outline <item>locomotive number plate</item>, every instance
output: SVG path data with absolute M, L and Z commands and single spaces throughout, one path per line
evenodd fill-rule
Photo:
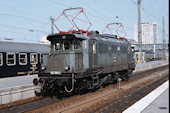
M 59 71 L 51 71 L 50 74 L 61 74 L 61 72 Z

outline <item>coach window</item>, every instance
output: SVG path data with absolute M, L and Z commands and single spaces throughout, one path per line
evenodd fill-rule
M 0 53 L 0 66 L 4 65 L 3 64 L 3 55 L 4 54 Z
M 7 53 L 7 65 L 11 66 L 16 64 L 16 57 L 15 53 Z
M 32 53 L 30 56 L 30 63 L 33 64 L 37 64 L 38 59 L 38 55 L 36 53 Z
M 19 56 L 19 64 L 22 65 L 26 65 L 27 63 L 27 54 L 25 53 L 20 53 Z

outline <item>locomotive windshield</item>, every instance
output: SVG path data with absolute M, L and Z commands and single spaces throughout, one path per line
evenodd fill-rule
M 72 50 L 80 50 L 81 48 L 81 41 L 79 40 L 63 40 L 61 41 L 55 41 L 55 50 L 59 51 Z
M 59 40 L 59 42 L 56 42 L 55 45 L 55 49 L 58 50 L 62 50 L 62 44 Z

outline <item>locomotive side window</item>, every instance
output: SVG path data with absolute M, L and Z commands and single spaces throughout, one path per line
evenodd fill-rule
M 17 64 L 16 63 L 16 55 L 13 53 L 7 53 L 7 65 L 10 66 Z
M 81 42 L 77 40 L 73 40 L 73 50 L 79 50 L 81 47 Z
M 120 52 L 122 53 L 126 53 L 127 52 L 127 48 L 126 45 L 121 45 L 120 48 Z
M 102 53 L 107 53 L 108 51 L 108 44 L 99 43 L 99 52 Z
M 120 46 L 117 46 L 117 51 L 120 52 Z
M 30 63 L 33 64 L 37 64 L 38 60 L 38 55 L 36 53 L 32 53 L 30 56 Z
M 96 42 L 93 42 L 93 54 L 96 54 Z
M 115 53 L 117 52 L 117 45 L 112 45 L 112 52 Z
M 20 53 L 19 56 L 19 64 L 22 65 L 26 65 L 27 63 L 27 54 L 25 53 Z
M 4 65 L 3 64 L 3 55 L 4 54 L 0 53 L 0 66 Z

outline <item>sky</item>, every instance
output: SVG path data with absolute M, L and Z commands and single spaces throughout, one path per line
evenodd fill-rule
M 38 43 L 43 36 L 51 33 L 51 24 L 50 17 L 57 18 L 61 14 L 64 9 L 79 7 L 82 7 L 88 18 L 92 24 L 91 28 L 88 30 L 98 30 L 101 34 L 107 24 L 111 23 L 120 22 L 123 24 L 126 34 L 126 39 L 134 39 L 134 24 L 138 23 L 137 4 L 137 0 L 0 0 L 0 41 L 6 39 L 6 41 Z M 157 22 L 158 43 L 162 43 L 162 17 L 164 16 L 166 39 L 167 43 L 169 39 L 169 0 L 141 0 L 141 22 Z M 67 28 L 71 24 L 67 21 L 63 20 L 57 23 L 61 29 Z M 79 26 L 87 28 L 88 24 L 78 21 L 77 23 Z M 54 27 L 56 34 L 58 31 Z M 83 18 L 82 14 L 78 17 Z M 67 12 L 70 13 L 72 12 Z

